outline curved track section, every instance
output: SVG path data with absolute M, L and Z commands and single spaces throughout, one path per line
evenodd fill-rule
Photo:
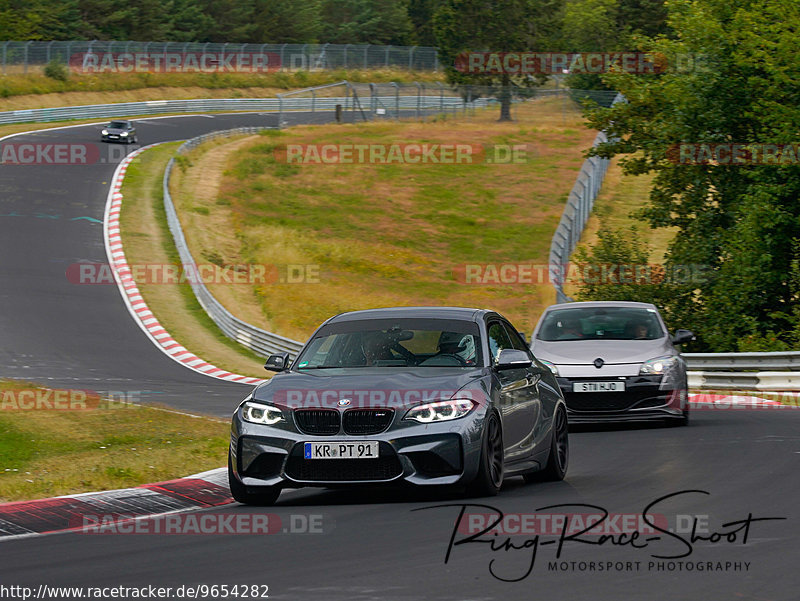
M 285 491 L 275 508 L 250 508 L 234 505 L 197 512 L 266 517 L 279 526 L 275 534 L 59 534 L 4 542 L 0 583 L 8 585 L 109 586 L 268 585 L 270 599 L 346 601 L 435 599 L 445 601 L 548 598 L 578 600 L 797 600 L 795 574 L 799 538 L 797 499 L 800 495 L 800 412 L 792 410 L 712 408 L 695 411 L 690 428 L 604 427 L 573 432 L 569 475 L 564 482 L 523 485 L 521 479 L 508 480 L 499 498 L 467 500 L 439 493 L 399 491 Z M 113 164 L 83 166 L 0 166 L 0 282 L 0 330 L 3 334 L 0 376 L 24 378 L 65 387 L 153 390 L 152 399 L 183 409 L 226 415 L 246 392 L 246 386 L 216 381 L 186 369 L 159 352 L 131 319 L 114 286 L 73 286 L 63 275 L 69 263 L 104 260 L 101 220 Z M 674 532 L 651 532 L 634 544 L 619 537 L 600 545 L 565 539 L 558 558 L 557 532 L 530 531 L 504 545 L 505 537 L 482 537 L 490 542 L 454 545 L 446 564 L 449 541 L 463 541 L 468 531 L 453 531 L 462 503 L 485 504 L 509 514 L 599 513 L 639 515 L 653 500 L 683 492 L 656 505 L 650 512 L 662 515 Z M 211 130 L 250 125 L 274 125 L 275 115 L 223 115 L 140 120 L 140 138 L 147 143 L 192 137 Z M 22 136 L 35 142 L 96 142 L 99 126 L 86 126 Z M 738 531 L 712 542 L 699 538 L 688 546 L 675 537 L 691 540 L 692 518 L 700 520 L 696 535 L 714 538 L 714 532 Z M 787 518 L 749 523 L 746 544 L 742 527 L 749 518 Z M 473 507 L 467 513 L 488 513 L 487 507 Z
M 3 342 L 0 348 L 0 377 L 25 379 L 57 387 L 123 392 L 141 401 L 163 403 L 183 410 L 227 416 L 247 393 L 249 386 L 216 381 L 169 360 L 156 348 L 129 316 L 115 285 L 80 286 L 70 283 L 65 276 L 69 265 L 83 261 L 106 262 L 102 223 L 108 190 L 117 164 L 124 156 L 125 145 L 99 145 L 101 124 L 44 130 L 4 139 L 2 144 L 75 145 L 100 146 L 99 160 L 92 164 L 42 164 L 0 165 L 0 295 L 0 330 Z M 138 137 L 144 144 L 186 139 L 216 130 L 250 126 L 277 126 L 277 114 L 229 114 L 208 116 L 186 116 L 137 120 Z M 298 114 L 283 115 L 290 123 L 327 121 L 333 117 L 328 113 Z

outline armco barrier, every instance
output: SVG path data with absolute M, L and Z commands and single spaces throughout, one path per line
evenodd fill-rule
M 800 351 L 782 352 L 716 353 L 687 353 L 682 355 L 687 362 L 690 379 L 690 388 L 729 390 L 799 391 L 800 385 L 800 360 Z
M 287 351 L 294 358 L 302 347 L 302 343 L 264 330 L 240 320 L 231 313 L 215 298 L 204 284 L 199 279 L 191 282 L 192 289 L 199 303 L 211 318 L 226 335 L 261 356 L 267 356 L 273 353 Z M 163 180 L 163 200 L 169 228 L 171 232 L 181 261 L 184 265 L 191 266 L 196 264 L 186 242 L 174 204 L 169 191 L 169 181 L 175 159 L 171 159 L 166 168 Z M 260 127 L 252 127 L 213 132 L 187 141 L 178 148 L 178 153 L 182 153 L 205 141 L 215 138 L 257 133 L 270 128 Z
M 346 101 L 344 97 L 293 97 L 289 98 L 200 99 L 180 100 L 162 100 L 21 110 L 0 112 L 0 125 L 19 123 L 93 119 L 101 120 L 110 118 L 157 114 L 227 112 L 250 112 L 331 111 Z M 376 98 L 373 102 L 410 110 L 417 109 L 420 101 L 418 95 L 386 96 Z M 462 105 L 464 101 L 460 97 L 447 96 L 440 100 L 438 96 L 423 96 L 423 98 L 434 99 L 426 109 L 437 108 L 436 102 L 448 107 Z M 481 99 L 475 105 L 485 105 L 486 99 Z

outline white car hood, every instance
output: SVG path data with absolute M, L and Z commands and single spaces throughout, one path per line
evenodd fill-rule
M 557 365 L 590 365 L 594 367 L 593 362 L 600 357 L 606 365 L 623 364 L 638 364 L 655 357 L 676 354 L 673 346 L 667 337 L 654 340 L 568 340 L 548 342 L 536 339 L 531 346 L 533 354 L 539 359 L 547 361 Z

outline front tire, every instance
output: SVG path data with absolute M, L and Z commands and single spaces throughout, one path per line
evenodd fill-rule
M 504 454 L 502 438 L 502 431 L 500 421 L 496 413 L 490 412 L 486 419 L 482 441 L 482 446 L 478 472 L 475 479 L 468 488 L 469 496 L 496 496 L 499 492 L 503 482 L 504 464 Z
M 235 475 L 232 468 L 232 460 L 229 452 L 228 461 L 228 478 L 231 495 L 237 502 L 244 504 L 250 505 L 271 506 L 276 502 L 280 494 L 281 490 L 279 486 L 264 487 L 257 492 L 250 492 L 245 485 L 241 483 Z
M 568 468 L 569 454 L 568 422 L 566 411 L 563 407 L 559 407 L 554 415 L 550 451 L 547 463 L 544 469 L 540 471 L 524 475 L 525 483 L 544 481 L 560 481 L 564 479 Z

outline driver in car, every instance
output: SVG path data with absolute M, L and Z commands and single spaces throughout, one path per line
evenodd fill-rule
M 378 361 L 396 359 L 390 348 L 391 342 L 383 332 L 367 332 L 363 334 L 361 341 L 361 347 L 365 360 L 365 366 L 373 366 Z

